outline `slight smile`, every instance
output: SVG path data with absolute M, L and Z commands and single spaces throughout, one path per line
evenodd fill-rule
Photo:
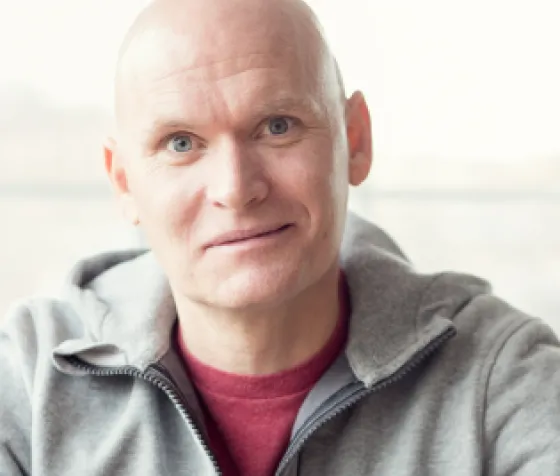
M 263 228 L 256 228 L 245 230 L 237 230 L 220 235 L 205 246 L 205 249 L 216 248 L 236 248 L 260 246 L 274 241 L 283 235 L 289 230 L 293 228 L 293 224 L 283 224 L 285 225 Z

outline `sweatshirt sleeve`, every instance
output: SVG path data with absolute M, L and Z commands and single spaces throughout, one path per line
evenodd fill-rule
M 488 380 L 485 426 L 486 436 L 486 473 L 490 476 L 555 476 L 560 474 L 560 345 L 552 330 L 539 320 L 529 320 L 514 330 L 502 346 L 495 361 Z
M 25 356 L 12 331 L 14 327 L 13 324 L 19 319 L 25 320 L 26 316 L 20 312 L 14 312 L 6 317 L 0 328 L 0 472 L 3 476 L 19 476 L 31 474 L 30 450 L 31 418 L 30 392 L 29 387 L 25 382 L 23 369 Z

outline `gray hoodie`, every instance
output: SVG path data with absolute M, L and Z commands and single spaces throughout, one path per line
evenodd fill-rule
M 488 284 L 476 278 L 452 273 L 425 275 L 415 272 L 396 247 L 378 228 L 350 215 L 342 247 L 341 262 L 349 284 L 352 309 L 348 347 L 310 393 L 298 413 L 289 447 L 278 467 L 278 476 L 331 476 L 350 475 L 403 476 L 422 475 L 445 476 L 511 476 L 560 475 L 560 350 L 557 338 L 543 322 L 523 314 L 491 294 Z M 106 254 L 80 263 L 71 275 L 67 291 L 61 299 L 34 299 L 15 306 L 5 319 L 0 332 L 0 476 L 99 476 L 214 475 L 220 473 L 208 447 L 199 404 L 179 358 L 169 339 L 177 318 L 168 283 L 150 251 L 132 251 Z

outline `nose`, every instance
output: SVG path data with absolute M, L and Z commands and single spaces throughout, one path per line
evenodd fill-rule
M 208 177 L 207 188 L 207 198 L 215 207 L 239 211 L 257 205 L 267 198 L 269 191 L 269 184 L 264 173 L 262 163 L 257 157 L 253 156 L 234 140 L 223 141 L 215 152 L 212 162 L 214 166 L 212 176 Z

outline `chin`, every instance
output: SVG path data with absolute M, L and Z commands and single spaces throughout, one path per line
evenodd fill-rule
M 290 270 L 283 266 L 276 269 L 254 269 L 240 270 L 217 282 L 208 290 L 206 302 L 214 306 L 226 309 L 242 309 L 264 307 L 278 305 L 288 300 L 297 294 L 299 279 L 299 269 Z

